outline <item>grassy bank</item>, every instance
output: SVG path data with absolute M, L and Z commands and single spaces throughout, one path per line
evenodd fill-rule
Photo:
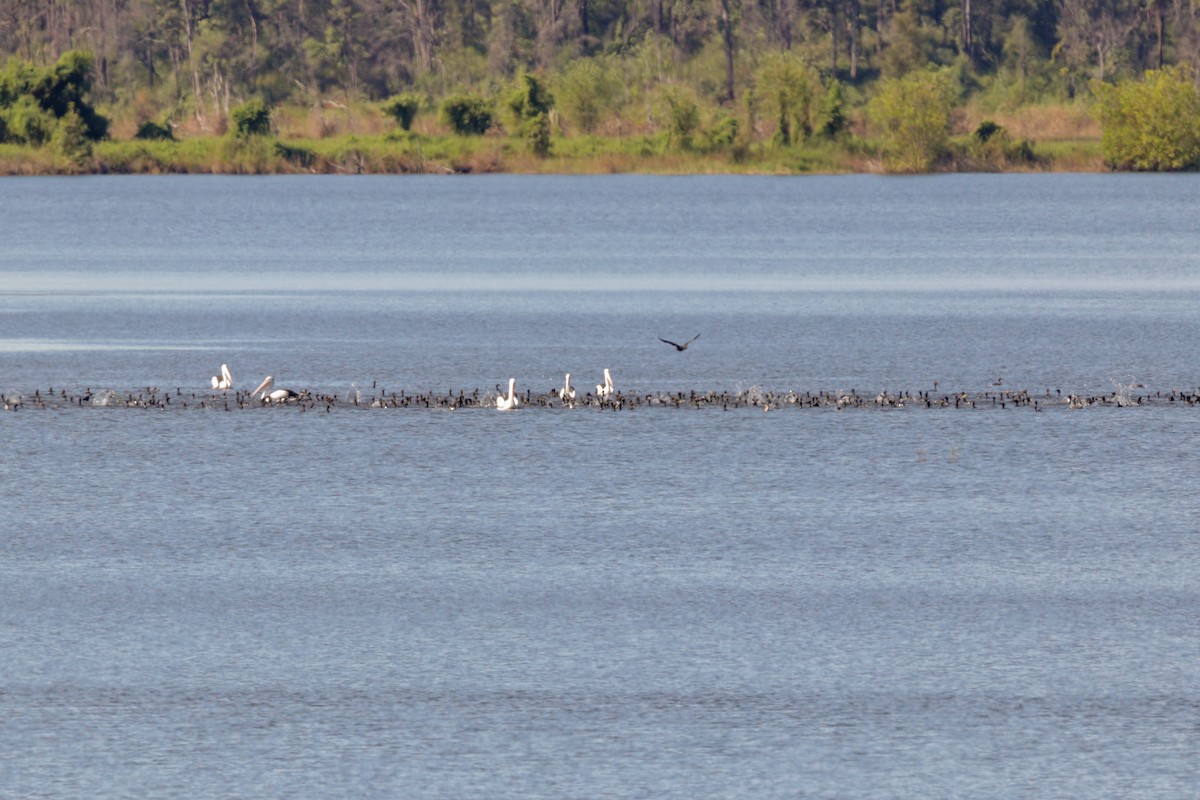
M 535 156 L 520 138 L 500 136 L 473 137 L 382 134 L 367 136 L 343 135 L 320 139 L 258 137 L 242 141 L 228 136 L 197 137 L 178 141 L 107 141 L 96 144 L 90 154 L 72 161 L 55 154 L 50 148 L 0 144 L 0 175 L 141 174 L 598 174 L 625 173 L 662 174 L 826 174 L 887 172 L 885 155 L 877 144 L 863 138 L 782 148 L 768 144 L 752 144 L 707 152 L 672 148 L 661 136 L 555 138 L 549 156 Z M 967 134 L 954 137 L 948 152 L 933 170 L 946 172 L 1053 171 L 1099 171 L 1104 169 L 1096 137 L 1044 141 L 1015 140 L 983 146 Z
M 631 128 L 592 135 L 556 130 L 547 156 L 535 155 L 525 138 L 493 132 L 483 136 L 458 136 L 431 116 L 419 118 L 412 132 L 401 131 L 371 103 L 330 113 L 325 109 L 279 108 L 273 113 L 275 136 L 233 137 L 222 124 L 215 133 L 181 125 L 172 140 L 138 140 L 133 119 L 115 121 L 111 137 L 68 159 L 50 146 L 0 145 L 0 175 L 113 174 L 596 174 L 619 173 L 668 174 L 828 174 L 889 172 L 890 162 L 883 143 L 872 137 L 864 118 L 852 119 L 845 132 L 833 140 L 817 137 L 785 147 L 773 142 L 769 125 L 750 128 L 732 144 L 682 146 L 662 130 Z M 953 135 L 931 171 L 1103 171 L 1099 125 L 1085 107 L 1052 105 L 1003 110 L 960 107 L 952 121 Z M 981 142 L 977 131 L 990 123 L 1000 134 Z

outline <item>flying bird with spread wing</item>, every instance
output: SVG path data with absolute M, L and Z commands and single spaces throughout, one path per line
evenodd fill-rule
M 681 344 L 659 337 L 659 340 L 676 348 L 676 350 L 681 352 L 687 349 L 689 345 L 699 338 L 700 334 L 697 334 L 685 343 Z

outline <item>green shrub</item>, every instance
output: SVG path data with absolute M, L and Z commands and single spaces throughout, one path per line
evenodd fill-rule
M 661 96 L 666 118 L 666 131 L 671 144 L 683 150 L 690 150 L 693 145 L 693 137 L 701 126 L 701 111 L 698 99 L 694 91 L 689 88 L 676 86 L 668 86 L 663 91 Z
M 461 94 L 448 97 L 442 104 L 441 109 L 443 116 L 454 132 L 460 135 L 482 135 L 492 127 L 494 120 L 490 102 L 476 95 Z
M 508 99 L 508 105 L 517 120 L 524 122 L 532 120 L 539 116 L 548 114 L 554 106 L 554 97 L 540 80 L 534 75 L 527 73 L 523 73 L 518 77 L 517 86 L 510 95 Z
M 107 135 L 108 120 L 97 113 L 85 99 L 92 82 L 93 60 L 91 54 L 85 51 L 72 50 L 63 54 L 53 66 L 41 67 L 14 59 L 9 61 L 0 72 L 0 117 L 4 118 L 0 136 L 4 140 L 39 146 L 49 141 L 57 126 L 57 121 L 70 113 L 77 115 L 83 124 L 84 135 L 92 141 L 99 141 Z
M 910 173 L 927 171 L 946 153 L 954 94 L 953 89 L 945 72 L 919 71 L 897 78 L 885 79 L 875 97 L 870 101 L 868 109 L 870 117 L 888 152 L 889 168 Z
M 1004 128 L 992 120 L 983 120 L 979 125 L 973 134 L 976 141 L 980 144 L 985 144 L 998 134 L 1002 135 L 1006 132 Z
M 50 111 L 57 117 L 62 118 L 71 113 L 77 114 L 84 126 L 84 135 L 92 141 L 98 141 L 106 137 L 109 124 L 108 120 L 96 112 L 83 98 L 91 89 L 94 70 L 94 60 L 90 51 L 72 50 L 62 54 L 48 74 L 49 84 L 41 98 L 42 106 Z
M 218 147 L 220 162 L 217 169 L 209 170 L 215 172 L 224 172 L 234 174 L 269 174 L 277 171 L 278 157 L 272 140 L 263 136 L 237 137 L 220 137 Z
M 775 143 L 784 146 L 808 139 L 816 129 L 819 108 L 816 100 L 821 90 L 820 80 L 815 70 L 795 55 L 788 53 L 772 55 L 755 75 L 756 97 L 776 120 Z
M 402 130 L 409 131 L 422 103 L 422 98 L 414 93 L 406 93 L 394 95 L 382 103 L 381 110 L 387 115 L 393 118 Z
M 86 124 L 72 104 L 68 108 L 66 113 L 60 118 L 50 139 L 50 145 L 55 154 L 70 164 L 77 166 L 82 164 L 92 156 L 92 142 L 88 135 Z
M 983 162 L 996 169 L 1003 169 L 1011 165 L 1035 165 L 1038 159 L 1034 152 L 1032 143 L 1024 139 L 1013 141 L 1006 128 L 991 120 L 983 120 L 966 142 L 965 149 L 967 155 L 979 162 Z
M 49 140 L 56 126 L 56 119 L 51 112 L 41 107 L 33 95 L 25 94 L 20 96 L 7 108 L 0 112 L 4 120 L 6 132 L 6 140 L 21 144 L 40 146 Z
M 272 130 L 269 110 L 261 99 L 255 98 L 232 109 L 230 113 L 230 118 L 233 125 L 233 133 L 238 138 L 246 139 L 255 136 L 267 136 L 271 134 Z
M 516 87 L 509 96 L 507 103 L 516 124 L 516 130 L 524 136 L 531 152 L 540 157 L 548 157 L 551 147 L 551 132 L 550 113 L 554 106 L 554 98 L 539 78 L 529 73 L 522 73 L 518 78 Z
M 825 137 L 832 138 L 841 133 L 847 127 L 847 118 L 845 112 L 845 100 L 841 82 L 833 79 L 829 86 L 822 103 L 818 119 L 818 130 Z
M 618 102 L 624 88 L 619 76 L 605 61 L 599 58 L 587 58 L 572 61 L 556 84 L 556 97 L 559 109 L 569 121 L 585 133 L 593 133 L 601 121 Z
M 1142 82 L 1125 81 L 1114 85 L 1098 86 L 1099 112 L 1102 128 L 1102 148 L 1105 163 L 1115 169 L 1145 171 L 1168 171 L 1200 168 L 1200 93 L 1182 69 L 1171 69 L 1147 71 Z
M 740 124 L 738 118 L 722 113 L 705 132 L 704 136 L 706 149 L 711 150 L 723 150 L 731 147 L 736 143 L 740 129 Z
M 295 144 L 286 144 L 277 140 L 274 145 L 274 154 L 280 158 L 299 167 L 306 169 L 312 169 L 318 161 L 316 154 L 311 150 Z
M 158 141 L 171 141 L 175 139 L 172 129 L 167 125 L 161 125 L 152 121 L 148 121 L 141 124 L 136 133 L 134 138 L 139 140 Z
M 526 124 L 526 139 L 531 151 L 539 157 L 545 158 L 551 154 L 551 127 L 548 114 L 540 113 Z

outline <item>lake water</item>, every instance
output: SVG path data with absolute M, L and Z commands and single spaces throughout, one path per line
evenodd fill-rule
M 0 415 L 0 798 L 1194 798 L 1200 781 L 1200 513 L 1196 350 L 1200 335 L 1200 176 L 1031 175 L 918 177 L 119 177 L 0 180 L 0 394 L 23 405 Z M 629 397 L 764 392 L 868 397 L 861 407 L 661 404 L 623 408 L 368 408 L 369 399 L 421 393 L 491 397 L 499 383 L 541 395 L 571 373 L 582 398 L 608 369 Z M 338 399 L 309 405 L 230 404 L 208 385 L 224 362 L 244 392 L 270 373 L 277 384 Z M 95 403 L 151 391 L 174 402 L 149 409 Z M 924 394 L 967 393 L 976 407 L 925 407 Z M 1102 400 L 1077 411 L 1062 402 L 1070 393 Z M 657 341 L 701 335 L 684 353 Z M 874 404 L 879 392 L 909 399 L 901 408 Z M 1037 408 L 1001 393 L 1023 390 L 1039 400 Z

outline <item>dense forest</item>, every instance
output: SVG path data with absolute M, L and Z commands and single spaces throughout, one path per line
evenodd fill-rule
M 144 127 L 187 135 L 220 134 L 229 129 L 234 111 L 249 100 L 268 108 L 318 109 L 321 119 L 293 123 L 293 133 L 319 138 L 347 133 L 346 125 L 374 134 L 388 117 L 463 131 L 445 112 L 447 99 L 482 98 L 490 107 L 485 122 L 536 137 L 538 91 L 556 134 L 624 136 L 660 133 L 694 145 L 762 139 L 786 143 L 849 128 L 867 118 L 889 122 L 885 93 L 891 87 L 900 120 L 923 89 L 894 85 L 913 74 L 936 76 L 936 92 L 954 108 L 972 107 L 987 115 L 1035 105 L 1095 107 L 1104 85 L 1140 79 L 1144 71 L 1175 67 L 1174 76 L 1200 76 L 1200 2 L 1189 0 L 3 0 L 0 4 L 0 55 L 9 87 L 36 84 L 32 69 L 52 69 L 65 54 L 85 53 L 92 59 L 85 81 L 91 103 L 113 123 L 106 133 L 129 138 Z M 360 110 L 372 103 L 376 129 Z M 92 106 L 71 106 L 86 117 Z

